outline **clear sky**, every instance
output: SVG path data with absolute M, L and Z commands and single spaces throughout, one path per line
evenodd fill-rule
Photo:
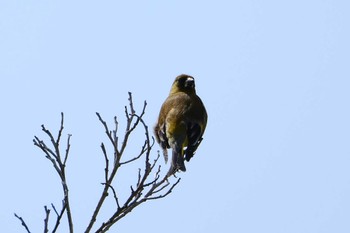
M 14 211 L 24 218 L 34 233 L 43 230 L 44 206 L 53 203 L 60 207 L 62 194 L 60 184 L 52 166 L 32 143 L 34 134 L 44 138 L 39 126 L 43 124 L 57 133 L 61 110 L 66 114 L 65 134 L 72 133 L 72 147 L 67 169 L 76 232 L 82 232 L 90 217 L 102 187 L 99 183 L 103 181 L 103 158 L 98 145 L 105 139 L 103 130 L 95 115 L 96 110 L 111 124 L 114 115 L 118 114 L 121 124 L 124 120 L 123 108 L 127 101 L 127 92 L 132 91 L 136 107 L 140 108 L 145 99 L 149 103 L 145 119 L 150 127 L 154 125 L 160 107 L 167 95 L 174 78 L 179 74 L 186 73 L 196 77 L 197 92 L 207 107 L 209 118 L 207 130 L 202 143 L 195 156 L 187 166 L 187 172 L 180 174 L 182 181 L 172 194 L 165 199 L 147 203 L 136 209 L 113 228 L 111 232 L 128 232 L 207 233 L 211 232 L 268 233 L 350 233 L 350 42 L 350 2 L 346 0 L 260 1 L 253 0 L 225 1 L 129 1 L 48 1 L 0 0 L 0 103 L 2 108 L 0 118 L 0 174 L 1 190 L 0 207 L 1 231 L 10 233 L 25 232 L 13 215 Z M 109 214 L 115 206 L 111 203 L 105 210 Z M 128 181 L 120 179 L 119 183 L 129 185 Z M 120 194 L 125 196 L 129 191 L 128 187 Z M 142 143 L 135 141 L 135 145 L 138 149 Z

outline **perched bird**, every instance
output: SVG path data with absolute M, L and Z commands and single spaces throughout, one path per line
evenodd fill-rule
M 193 156 L 200 143 L 207 124 L 207 112 L 200 98 L 196 95 L 194 78 L 188 75 L 182 74 L 177 77 L 173 83 L 169 95 L 162 106 L 159 114 L 158 121 L 154 127 L 154 131 L 157 141 L 163 150 L 163 154 L 166 162 L 168 159 L 167 149 L 172 148 L 172 159 L 171 166 L 168 173 L 168 177 L 174 174 L 179 170 L 186 171 L 184 160 L 189 161 Z

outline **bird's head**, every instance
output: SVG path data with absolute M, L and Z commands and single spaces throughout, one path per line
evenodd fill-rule
M 173 84 L 171 89 L 171 93 L 181 92 L 185 92 L 189 94 L 194 93 L 195 95 L 195 82 L 193 77 L 185 74 L 180 74 L 182 75 L 177 76 Z

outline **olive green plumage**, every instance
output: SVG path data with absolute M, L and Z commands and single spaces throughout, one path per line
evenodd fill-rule
M 196 95 L 194 78 L 188 75 L 183 74 L 176 77 L 169 95 L 163 104 L 160 111 L 157 124 L 154 128 L 156 139 L 162 148 L 165 160 L 167 161 L 168 157 L 167 151 L 168 147 L 172 149 L 172 161 L 168 176 L 172 175 L 179 170 L 186 171 L 184 160 L 189 161 L 193 156 L 202 139 L 203 134 L 207 123 L 207 112 L 200 98 Z

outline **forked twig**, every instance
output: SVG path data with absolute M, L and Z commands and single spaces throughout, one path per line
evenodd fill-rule
M 60 223 L 60 221 L 65 211 L 67 213 L 67 217 L 69 228 L 70 233 L 73 233 L 73 223 L 72 216 L 70 208 L 69 199 L 69 191 L 66 176 L 65 170 L 67 161 L 69 156 L 70 146 L 70 139 L 72 135 L 68 133 L 66 148 L 63 160 L 62 160 L 60 149 L 60 142 L 62 134 L 64 127 L 64 115 L 65 114 L 61 113 L 61 119 L 60 130 L 59 128 L 57 139 L 54 138 L 51 132 L 42 125 L 42 131 L 46 133 L 46 134 L 50 139 L 52 146 L 54 150 L 50 148 L 41 140 L 36 136 L 34 136 L 34 145 L 41 149 L 44 153 L 46 158 L 52 163 L 56 171 L 60 178 L 64 196 L 63 203 L 64 203 L 62 207 L 61 214 L 57 216 L 55 226 L 52 232 L 56 231 Z M 48 218 L 50 211 L 46 207 L 45 209 L 47 217 L 45 221 L 45 230 L 47 233 L 47 226 Z M 54 211 L 57 213 L 57 210 Z

